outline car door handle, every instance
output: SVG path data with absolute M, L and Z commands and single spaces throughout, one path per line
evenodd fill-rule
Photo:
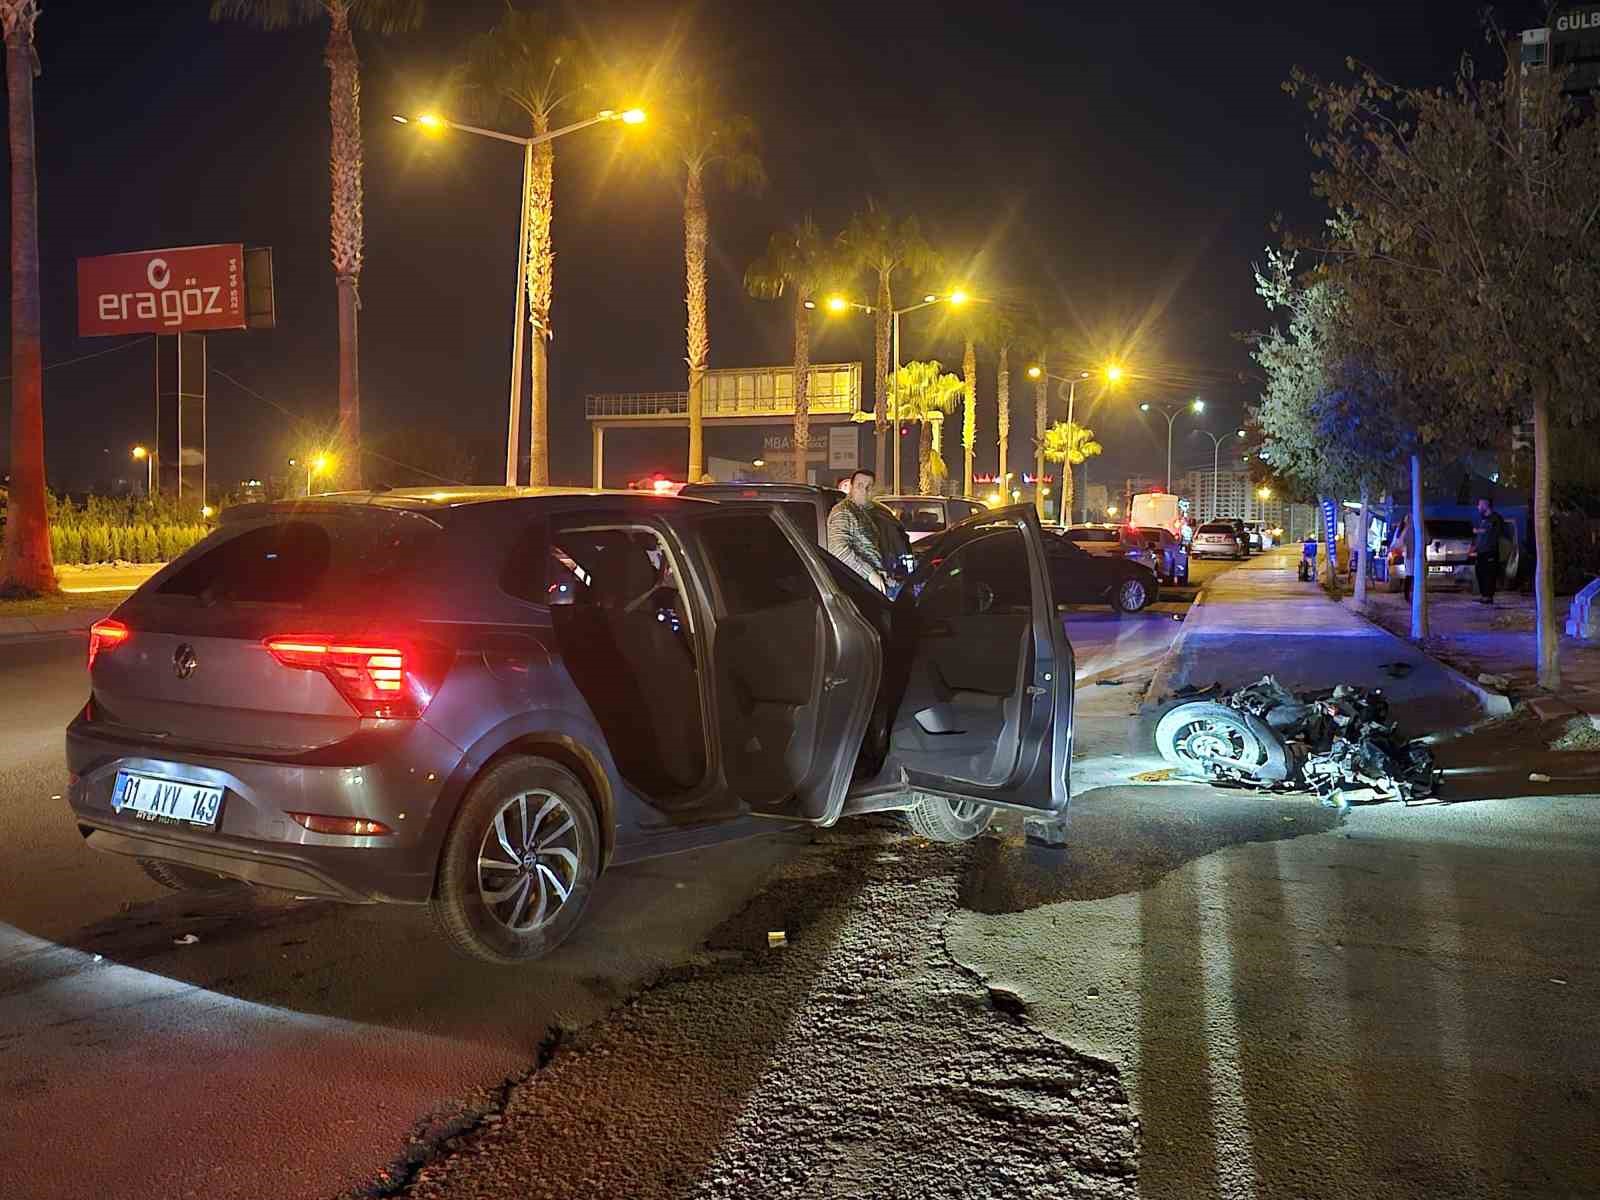
M 830 691 L 849 682 L 848 677 L 830 676 L 824 679 L 824 691 Z
M 1046 694 L 1047 689 L 1034 685 L 1030 685 L 1025 688 L 1025 693 L 1030 696 L 1038 696 Z

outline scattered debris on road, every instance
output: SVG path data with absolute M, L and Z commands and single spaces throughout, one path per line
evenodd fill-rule
M 1137 773 L 1131 777 L 1133 782 L 1144 783 L 1156 783 L 1169 781 L 1178 773 L 1172 769 L 1162 769 Z
M 781 948 L 788 945 L 786 931 L 769 931 L 767 937 L 768 948 Z
M 1600 750 L 1600 729 L 1596 729 L 1589 717 L 1585 715 L 1578 715 L 1569 719 L 1562 733 L 1550 742 L 1550 749 L 1561 751 L 1593 751 Z
M 1507 676 L 1489 673 L 1480 673 L 1476 680 L 1479 684 L 1497 691 L 1505 692 L 1511 688 L 1511 681 Z
M 1269 674 L 1247 686 L 1223 695 L 1219 686 L 1180 692 L 1187 699 L 1163 715 L 1156 729 L 1157 749 L 1168 762 L 1221 786 L 1242 786 L 1281 791 L 1309 791 L 1330 804 L 1400 800 L 1412 804 L 1432 796 L 1436 780 L 1432 754 L 1420 741 L 1399 742 L 1383 691 L 1344 685 L 1318 691 L 1291 693 Z

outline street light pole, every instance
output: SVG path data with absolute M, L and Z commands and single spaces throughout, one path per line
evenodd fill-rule
M 891 381 L 896 380 L 900 364 L 900 316 L 943 302 L 958 306 L 976 298 L 959 289 L 945 295 L 928 294 L 918 303 L 890 311 L 892 351 Z M 900 439 L 901 414 L 897 411 L 894 424 L 893 455 L 893 495 L 901 494 L 901 473 L 902 469 Z M 870 315 L 876 311 L 875 307 L 836 295 L 828 298 L 827 307 L 834 312 L 852 308 Z M 816 308 L 815 302 L 805 301 L 805 307 Z
M 449 129 L 519 145 L 525 150 L 522 189 L 519 196 L 519 250 L 516 269 L 516 293 L 514 301 L 514 319 L 505 481 L 507 487 L 516 487 L 518 476 L 521 404 L 525 357 L 526 261 L 530 233 L 529 190 L 531 186 L 533 163 L 533 147 L 596 124 L 617 121 L 637 125 L 645 120 L 645 113 L 640 109 L 616 110 L 606 109 L 591 117 L 536 135 L 525 137 L 457 122 L 431 114 L 423 114 L 413 119 L 394 113 L 391 118 L 400 125 L 415 124 L 427 130 Z
M 1190 404 L 1176 407 L 1153 405 L 1147 402 L 1140 405 L 1141 412 L 1157 411 L 1166 417 L 1168 424 L 1166 479 L 1166 493 L 1172 494 L 1172 437 L 1176 417 L 1185 411 L 1204 412 L 1204 401 L 1197 396 Z
M 1232 437 L 1244 438 L 1247 432 L 1241 428 L 1232 434 L 1219 436 L 1208 430 L 1196 429 L 1193 434 L 1202 434 L 1210 438 L 1214 444 L 1213 489 L 1208 520 L 1215 520 L 1218 515 L 1220 443 Z
M 147 467 L 147 501 L 153 497 L 153 480 L 155 461 L 155 455 L 144 446 L 139 445 L 132 448 L 132 456 L 136 461 L 145 460 Z

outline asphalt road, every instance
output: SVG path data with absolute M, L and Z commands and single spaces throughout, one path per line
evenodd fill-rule
M 477 967 L 447 953 L 416 910 L 303 902 L 246 889 L 203 897 L 170 893 L 146 878 L 134 862 L 85 850 L 63 802 L 62 730 L 85 695 L 81 638 L 51 637 L 0 644 L 0 997 L 0 1191 L 20 1197 L 325 1197 L 390 1188 L 460 1131 L 501 1110 L 515 1081 L 529 1077 L 565 1037 L 598 1021 L 628 998 L 706 960 L 703 948 L 713 931 L 771 923 L 752 902 L 767 882 L 845 874 L 860 881 L 832 896 L 816 918 L 852 929 L 848 897 L 865 887 L 886 898 L 903 890 L 893 877 L 865 878 L 883 843 L 902 839 L 893 821 L 832 834 L 843 858 L 820 852 L 806 833 L 766 836 L 616 871 L 605 878 L 583 928 L 561 952 L 536 968 L 509 972 Z M 1067 615 L 1083 676 L 1113 677 L 1127 664 L 1153 662 L 1171 639 L 1182 600 L 1133 617 L 1083 607 Z M 957 885 L 960 855 L 945 854 L 935 883 L 915 861 L 906 869 L 923 891 L 893 905 L 874 905 L 874 921 L 895 910 L 897 925 L 921 930 L 928 954 Z M 936 965 L 941 988 L 973 991 L 970 978 L 942 958 Z M 1124 1103 L 1113 1082 L 1106 1102 L 1128 1128 Z M 888 934 L 869 925 L 849 935 L 864 945 Z M 786 960 L 798 981 L 811 978 L 799 952 Z M 696 1006 L 669 1006 L 678 1020 L 692 1022 Z M 761 1035 L 775 1046 L 785 1029 L 772 1025 Z M 853 954 L 843 953 L 837 969 L 855 971 Z M 798 890 L 814 908 L 818 898 L 809 883 Z

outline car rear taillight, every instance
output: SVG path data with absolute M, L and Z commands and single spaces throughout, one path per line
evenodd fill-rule
M 131 635 L 129 628 L 122 622 L 111 618 L 107 618 L 96 622 L 90 627 L 87 657 L 87 666 L 92 669 L 96 660 L 102 653 L 106 653 L 127 641 Z
M 264 647 L 280 664 L 291 668 L 318 671 L 324 674 L 359 714 L 365 717 L 415 719 L 425 711 L 449 667 L 450 655 L 444 648 L 407 640 L 365 638 L 347 641 L 315 635 L 285 635 L 266 639 Z

